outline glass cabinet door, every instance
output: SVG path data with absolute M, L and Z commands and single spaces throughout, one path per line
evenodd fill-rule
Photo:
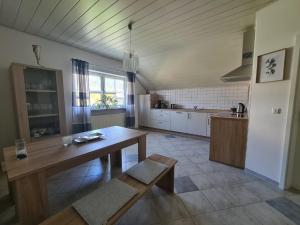
M 30 132 L 30 136 L 36 138 L 44 136 L 58 134 L 60 133 L 59 116 L 58 101 L 57 88 L 56 73 L 55 71 L 47 70 L 36 68 L 28 68 L 28 67 L 24 69 L 24 80 L 25 84 L 26 100 Z

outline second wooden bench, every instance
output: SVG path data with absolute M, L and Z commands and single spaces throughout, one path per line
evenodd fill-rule
M 152 160 L 163 164 L 167 166 L 167 169 L 164 171 L 149 184 L 147 185 L 129 176 L 124 172 L 118 179 L 129 185 L 137 190 L 138 194 L 136 195 L 129 201 L 109 219 L 107 224 L 111 225 L 116 223 L 120 217 L 128 211 L 138 200 L 144 196 L 147 191 L 151 189 L 153 185 L 155 185 L 168 192 L 174 193 L 174 169 L 177 162 L 175 159 L 169 158 L 158 154 L 154 154 L 147 158 Z M 40 224 L 45 225 L 86 225 L 86 223 L 80 215 L 78 214 L 74 208 L 71 206 L 67 208 L 49 218 Z

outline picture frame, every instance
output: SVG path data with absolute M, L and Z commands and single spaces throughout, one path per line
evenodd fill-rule
M 256 83 L 263 83 L 267 82 L 280 81 L 284 79 L 285 64 L 286 54 L 286 49 L 282 49 L 280 50 L 279 50 L 268 53 L 258 56 L 257 66 Z

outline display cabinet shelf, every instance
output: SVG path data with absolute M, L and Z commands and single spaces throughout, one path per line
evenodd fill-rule
M 20 138 L 24 138 L 28 141 L 32 141 L 44 137 L 50 137 L 54 135 L 65 135 L 66 131 L 64 102 L 62 72 L 58 70 L 41 67 L 30 66 L 26 65 L 13 63 L 11 66 L 11 70 L 13 81 L 15 94 L 19 133 Z
M 35 118 L 50 117 L 54 117 L 60 115 L 58 114 L 41 114 L 37 115 L 30 115 L 28 116 L 29 120 L 31 118 Z
M 32 89 L 27 89 L 24 91 L 29 92 L 33 92 L 33 93 L 37 92 L 40 93 L 38 92 L 45 93 L 56 93 L 56 90 L 46 90 Z

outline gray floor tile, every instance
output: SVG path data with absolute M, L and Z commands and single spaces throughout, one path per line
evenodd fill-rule
M 187 156 L 187 157 L 190 161 L 194 163 L 199 164 L 207 162 L 207 159 L 202 155 L 204 154 L 199 154 L 196 156 Z
M 244 207 L 248 216 L 254 221 L 257 223 L 264 225 L 295 225 L 294 223 L 284 216 L 270 206 L 266 203 L 259 203 L 255 204 L 252 204 Z
M 160 223 L 160 220 L 154 208 L 154 204 L 152 199 L 148 199 L 144 200 L 141 200 L 136 203 L 133 207 L 129 209 L 127 213 L 123 216 L 121 218 L 118 222 L 117 225 L 155 225 Z
M 300 206 L 291 200 L 287 199 L 289 198 L 282 197 L 281 198 L 273 199 L 267 201 L 268 204 L 284 215 L 296 224 L 300 224 Z
M 178 195 L 184 204 L 190 215 L 196 215 L 211 212 L 215 210 L 213 206 L 211 204 L 206 198 L 203 193 L 199 191 L 194 191 L 196 192 L 190 192 L 179 194 Z
M 78 166 L 80 167 L 75 167 L 69 170 L 68 171 L 68 172 L 64 178 L 65 179 L 71 178 L 82 177 L 86 176 L 90 168 L 90 166 Z
M 228 195 L 224 190 L 223 188 L 212 188 L 214 189 L 203 190 L 202 192 L 206 197 L 211 204 L 218 210 L 230 208 L 235 206 L 231 199 Z
M 236 206 L 246 205 L 247 204 L 259 202 L 262 201 L 257 196 L 253 194 L 244 187 L 242 186 L 230 186 L 232 187 L 224 188 L 225 191 L 228 195 L 232 203 Z
M 185 177 L 179 177 L 175 178 L 174 184 L 176 193 L 183 193 L 188 192 L 200 190 L 198 188 L 188 176 L 183 176 Z
M 263 200 L 267 200 L 275 198 L 281 197 L 284 195 L 281 193 L 277 192 L 271 188 L 267 185 L 260 181 L 253 181 L 255 182 L 251 182 L 244 184 L 245 188 L 247 189 L 257 196 L 261 199 Z
M 187 218 L 185 219 L 181 219 L 172 221 L 166 224 L 167 225 L 195 225 L 195 224 L 191 218 Z
M 77 177 L 75 178 L 70 178 L 61 180 L 57 185 L 57 192 L 55 193 L 59 193 L 76 192 L 78 190 L 84 179 L 84 177 Z
M 155 198 L 154 199 L 155 209 L 158 214 L 160 219 L 163 223 L 163 224 L 169 222 L 179 219 L 188 218 L 188 213 L 185 208 L 183 204 L 178 198 L 176 195 L 165 195 Z
M 194 175 L 190 176 L 191 179 L 197 187 L 201 190 L 209 189 L 215 187 L 214 183 L 210 176 L 206 174 L 201 174 L 199 175 Z
M 220 212 L 216 212 L 216 213 L 203 214 L 193 217 L 194 220 L 197 225 L 227 225 L 223 219 L 221 214 Z
M 175 169 L 175 177 L 188 176 L 196 175 L 199 174 L 203 174 L 203 171 L 197 166 L 193 164 L 188 165 L 190 166 L 176 166 Z
M 300 195 L 293 195 L 291 196 L 286 197 L 291 200 L 300 206 Z

